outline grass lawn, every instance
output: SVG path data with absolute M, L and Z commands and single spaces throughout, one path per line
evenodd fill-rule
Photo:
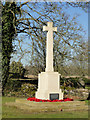
M 73 110 L 69 111 L 61 111 L 47 112 L 49 111 L 42 112 L 42 111 L 40 112 L 32 113 L 28 110 L 24 109 L 19 109 L 19 107 L 14 106 L 10 106 L 6 105 L 6 103 L 10 103 L 10 102 L 14 103 L 16 99 L 20 99 L 19 98 L 9 97 L 2 97 L 2 117 L 5 118 L 88 118 L 88 111 L 83 110 L 77 111 L 71 111 Z M 63 107 L 63 103 L 49 103 L 48 104 L 48 105 L 51 104 L 56 105 L 61 104 Z M 67 102 L 64 103 L 65 104 L 67 105 Z M 43 105 L 44 104 L 42 103 L 38 103 L 41 104 Z M 86 103 L 87 105 L 88 100 Z M 44 103 L 45 104 L 47 104 L 47 103 Z M 28 102 L 27 100 L 26 102 Z M 35 106 L 35 103 L 34 104 Z M 38 111 L 38 108 L 37 109 Z

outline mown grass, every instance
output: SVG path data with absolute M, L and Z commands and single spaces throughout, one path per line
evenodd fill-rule
M 3 97 L 2 100 L 2 117 L 5 118 L 88 118 L 88 111 L 78 111 L 80 112 L 76 111 L 65 111 L 51 112 L 47 112 L 47 111 L 43 113 L 42 112 L 38 113 L 38 112 L 32 114 L 28 112 L 30 111 L 27 112 L 26 110 L 22 110 L 14 106 L 8 106 L 4 103 L 14 102 L 16 102 L 14 101 L 18 98 L 12 97 Z M 87 100 L 86 105 L 88 102 Z

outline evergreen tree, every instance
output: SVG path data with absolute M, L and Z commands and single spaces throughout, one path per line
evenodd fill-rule
M 10 62 L 11 54 L 13 51 L 13 47 L 12 42 L 14 39 L 16 32 L 16 26 L 18 25 L 16 21 L 17 20 L 17 16 L 16 16 L 19 12 L 20 14 L 20 9 L 15 2 L 7 2 L 4 4 L 2 4 L 2 93 L 4 96 L 4 89 L 8 80 L 9 76 L 9 66 Z
M 17 62 L 13 61 L 10 66 L 10 71 L 12 79 L 13 78 L 23 78 L 25 73 L 25 68 L 24 68 L 22 63 L 21 62 Z

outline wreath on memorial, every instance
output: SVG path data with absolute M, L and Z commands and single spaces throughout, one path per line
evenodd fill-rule
M 62 102 L 69 101 L 73 101 L 73 99 L 67 98 L 66 98 L 62 100 L 56 100 L 58 99 L 54 100 L 50 100 L 46 99 L 48 100 L 39 99 L 35 98 L 36 97 L 30 98 L 30 97 L 26 100 L 30 101 L 41 102 Z

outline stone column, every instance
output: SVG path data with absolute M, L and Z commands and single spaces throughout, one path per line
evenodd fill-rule
M 54 71 L 53 68 L 53 31 L 57 31 L 57 27 L 53 27 L 53 22 L 48 22 L 47 25 L 49 26 L 43 26 L 43 31 L 49 31 L 47 32 L 47 36 L 46 49 L 46 72 L 50 71 L 50 72 Z

